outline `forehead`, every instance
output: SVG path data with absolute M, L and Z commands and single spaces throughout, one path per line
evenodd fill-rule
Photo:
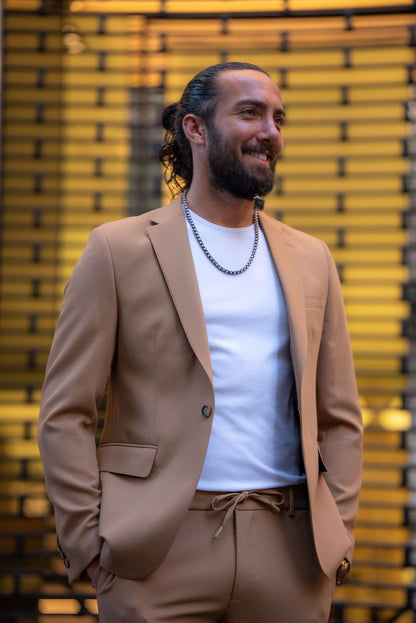
M 261 101 L 269 107 L 275 109 L 282 108 L 281 94 L 278 87 L 267 75 L 255 70 L 239 70 L 237 71 L 225 71 L 218 75 L 219 96 L 217 106 L 217 113 L 219 108 L 226 108 L 234 106 L 241 100 L 256 100 Z

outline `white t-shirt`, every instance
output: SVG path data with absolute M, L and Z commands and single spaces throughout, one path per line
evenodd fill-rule
M 253 262 L 245 273 L 235 276 L 222 273 L 207 259 L 187 222 L 188 231 L 206 322 L 213 373 L 216 405 L 211 435 L 198 489 L 213 491 L 237 491 L 297 484 L 305 481 L 301 457 L 298 416 L 296 407 L 295 386 L 290 353 L 288 320 L 283 292 L 263 233 L 260 229 L 259 245 Z M 254 239 L 254 226 L 239 228 L 223 227 L 205 220 L 191 212 L 192 218 L 205 245 L 213 257 L 227 269 L 236 270 L 245 265 L 252 251 Z

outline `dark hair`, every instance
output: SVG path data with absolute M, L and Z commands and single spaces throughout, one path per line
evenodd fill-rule
M 242 62 L 227 62 L 208 67 L 192 78 L 186 87 L 179 102 L 166 106 L 163 112 L 162 123 L 165 133 L 164 141 L 159 152 L 159 158 L 165 169 L 165 179 L 171 190 L 173 195 L 189 188 L 192 182 L 193 172 L 192 154 L 190 146 L 182 127 L 183 118 L 188 114 L 192 113 L 201 118 L 209 128 L 214 115 L 219 93 L 217 81 L 217 74 L 227 71 L 255 70 L 267 75 L 266 71 L 254 64 Z

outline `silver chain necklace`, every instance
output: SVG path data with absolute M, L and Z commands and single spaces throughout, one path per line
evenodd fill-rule
M 228 275 L 238 275 L 246 271 L 252 263 L 254 259 L 257 250 L 259 238 L 259 222 L 257 205 L 257 201 L 259 201 L 261 206 L 262 200 L 255 198 L 253 218 L 255 234 L 252 251 L 248 261 L 243 267 L 237 270 L 230 270 L 224 267 L 216 261 L 214 257 L 210 253 L 203 242 L 190 213 L 187 201 L 187 190 L 182 195 L 182 205 L 187 219 L 198 243 L 208 259 L 218 270 Z

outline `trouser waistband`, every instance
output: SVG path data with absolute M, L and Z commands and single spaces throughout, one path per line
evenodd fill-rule
M 196 491 L 190 507 L 191 510 L 202 510 L 225 511 L 225 514 L 221 523 L 214 536 L 214 540 L 220 535 L 225 525 L 229 520 L 237 508 L 240 510 L 254 510 L 262 508 L 270 509 L 276 512 L 287 511 L 289 516 L 293 516 L 296 510 L 309 509 L 309 502 L 306 484 L 293 486 L 258 490 L 251 490 L 236 492 L 222 492 Z

